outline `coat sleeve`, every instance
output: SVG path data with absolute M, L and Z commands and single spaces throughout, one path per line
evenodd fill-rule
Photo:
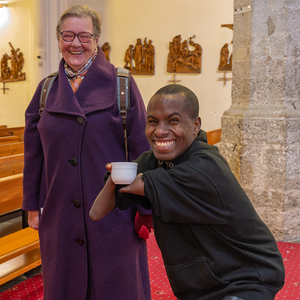
M 144 172 L 143 175 L 145 183 L 145 195 L 150 200 L 152 207 L 152 212 L 164 222 L 183 223 L 206 224 L 213 224 L 222 225 L 227 224 L 226 210 L 222 199 L 222 195 L 218 192 L 216 185 L 200 171 L 186 164 L 180 164 L 169 171 L 161 168 Z
M 26 110 L 25 115 L 24 147 L 24 159 L 23 182 L 23 204 L 22 206 L 23 210 L 39 210 L 39 200 L 41 179 L 42 175 L 43 163 L 44 160 L 41 142 L 37 126 L 40 118 L 39 113 L 39 102 L 42 83 L 41 81 L 29 105 Z

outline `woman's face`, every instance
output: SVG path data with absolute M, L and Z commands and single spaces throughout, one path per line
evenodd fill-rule
M 91 40 L 87 43 L 82 43 L 78 40 L 78 36 L 75 36 L 75 39 L 71 42 L 67 42 L 63 40 L 61 34 L 57 45 L 58 46 L 66 63 L 75 71 L 80 70 L 86 63 L 92 55 L 98 44 L 99 36 L 92 36 Z M 63 31 L 72 31 L 77 34 L 81 32 L 88 32 L 93 34 L 93 25 L 91 17 L 80 18 L 75 16 L 71 16 L 64 20 L 60 30 Z

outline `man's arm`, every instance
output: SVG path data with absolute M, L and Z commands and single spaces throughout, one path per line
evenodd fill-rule
M 141 173 L 137 175 L 135 179 L 130 185 L 123 187 L 118 191 L 121 193 L 128 193 L 143 196 L 145 196 L 144 189 L 144 185 L 143 174 Z
M 112 177 L 109 177 L 106 182 L 106 183 L 94 202 L 94 203 L 89 213 L 90 218 L 95 221 L 102 219 L 105 216 L 111 211 L 115 208 L 115 190 L 116 186 L 113 182 L 111 178 Z

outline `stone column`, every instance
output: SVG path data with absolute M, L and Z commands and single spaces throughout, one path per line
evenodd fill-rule
M 236 12 L 234 18 L 232 106 L 224 113 L 222 119 L 222 139 L 220 147 L 220 151 L 227 160 L 231 168 L 261 217 L 270 228 L 277 240 L 291 240 L 300 238 L 300 95 L 300 0 L 234 0 L 234 7 Z

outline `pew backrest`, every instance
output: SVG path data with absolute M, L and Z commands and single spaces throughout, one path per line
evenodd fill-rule
M 22 173 L 20 174 L 19 174 L 8 176 L 1 178 L 0 179 L 0 215 L 3 214 L 13 211 L 18 210 L 20 210 L 22 206 L 23 192 L 22 184 L 23 180 L 23 173 Z
M 221 142 L 221 129 L 215 129 L 217 130 L 208 131 L 206 132 L 207 136 L 208 144 L 213 145 L 218 143 Z
M 22 173 L 23 172 L 24 162 L 24 154 L 22 153 L 20 154 L 13 155 L 2 157 L 0 157 L 0 178 L 2 178 L 6 176 L 9 176 Z
M 19 127 L 1 128 L 0 126 L 0 137 L 11 136 L 17 136 L 19 137 L 19 141 L 23 141 L 24 131 L 25 127 L 23 126 Z

